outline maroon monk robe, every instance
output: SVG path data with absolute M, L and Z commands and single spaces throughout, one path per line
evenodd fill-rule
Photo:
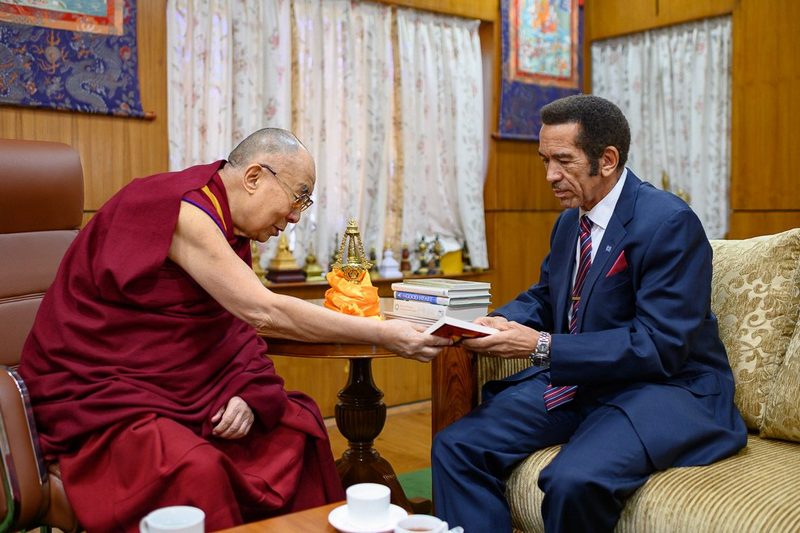
M 182 198 L 201 204 L 205 195 L 197 191 L 207 184 L 219 201 L 225 236 L 238 255 L 250 263 L 249 240 L 234 237 L 227 197 L 218 174 L 221 162 L 135 180 L 110 199 L 83 229 L 65 255 L 54 282 L 43 301 L 23 350 L 20 371 L 28 386 L 45 457 L 59 460 L 66 492 L 82 525 L 89 531 L 136 531 L 141 517 L 154 508 L 175 504 L 197 505 L 207 513 L 206 526 L 210 531 L 254 519 L 340 500 L 344 495 L 335 469 L 324 424 L 314 402 L 300 393 L 286 392 L 256 330 L 222 308 L 185 271 L 167 257 Z M 241 396 L 253 410 L 256 420 L 248 436 L 236 441 L 213 437 L 211 417 L 234 396 Z M 214 215 L 214 208 L 209 200 L 201 208 Z

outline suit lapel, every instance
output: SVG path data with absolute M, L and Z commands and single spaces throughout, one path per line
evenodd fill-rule
M 621 193 L 594 259 L 587 275 L 581 295 L 582 305 L 579 305 L 578 314 L 578 330 L 582 330 L 583 317 L 595 285 L 599 278 L 610 270 L 614 260 L 623 249 L 627 232 L 625 227 L 631 219 L 638 189 L 642 182 L 628 169 L 628 174 Z
M 562 224 L 565 229 L 563 235 L 554 242 L 561 241 L 551 250 L 550 283 L 554 290 L 554 332 L 560 332 L 567 331 L 567 314 L 570 298 L 573 271 L 575 267 L 575 258 L 578 235 L 578 208 L 565 215 Z

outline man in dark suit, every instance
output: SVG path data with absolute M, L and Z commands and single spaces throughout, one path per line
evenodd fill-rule
M 543 108 L 539 150 L 553 192 L 565 209 L 556 222 L 551 235 L 551 250 L 541 266 L 540 281 L 478 323 L 500 330 L 491 336 L 463 342 L 469 349 L 499 357 L 531 359 L 531 367 L 507 379 L 485 385 L 481 406 L 437 435 L 433 445 L 433 486 L 437 515 L 479 533 L 511 530 L 509 507 L 504 496 L 505 480 L 513 468 L 533 451 L 562 443 L 560 453 L 541 473 L 538 483 L 545 495 L 541 510 L 547 532 L 613 531 L 626 499 L 655 471 L 674 466 L 705 465 L 732 454 L 746 445 L 746 428 L 733 402 L 734 382 L 710 303 L 712 251 L 699 219 L 683 201 L 642 181 L 624 166 L 631 138 L 627 120 L 614 104 L 589 94 L 557 100 Z

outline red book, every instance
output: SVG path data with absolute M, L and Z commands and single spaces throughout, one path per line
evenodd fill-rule
M 430 326 L 425 332 L 426 333 L 442 337 L 449 337 L 454 342 L 458 342 L 465 338 L 474 338 L 487 336 L 497 332 L 499 330 L 447 316 L 445 316 Z

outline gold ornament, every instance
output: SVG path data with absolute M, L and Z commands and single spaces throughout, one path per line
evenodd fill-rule
M 346 279 L 351 282 L 358 284 L 364 278 L 363 273 L 369 271 L 372 265 L 365 255 L 357 222 L 354 218 L 349 218 L 346 230 L 342 238 L 336 261 L 332 266 L 332 270 L 340 270 Z

